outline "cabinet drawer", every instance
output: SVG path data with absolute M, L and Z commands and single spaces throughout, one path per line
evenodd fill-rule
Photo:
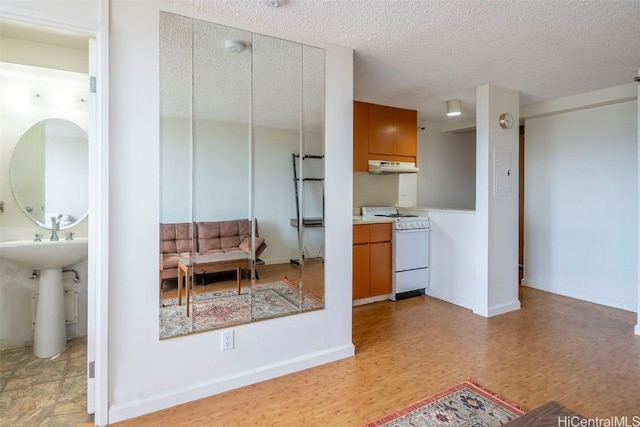
M 369 231 L 370 227 L 367 223 L 362 225 L 355 225 L 351 228 L 353 228 L 353 244 L 365 244 L 369 242 Z
M 383 242 L 392 240 L 391 227 L 391 223 L 383 223 L 379 224 L 370 224 L 369 239 L 370 242 Z

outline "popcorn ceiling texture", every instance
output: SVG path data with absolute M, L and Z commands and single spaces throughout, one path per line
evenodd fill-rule
M 419 110 L 419 120 L 442 120 L 446 99 L 459 98 L 463 103 L 463 112 L 467 117 L 475 115 L 475 87 L 489 83 L 520 90 L 521 106 L 633 82 L 640 66 L 640 1 L 590 1 L 544 0 L 537 1 L 415 0 L 290 0 L 280 8 L 269 7 L 264 0 L 166 0 L 172 3 L 236 21 L 240 27 L 244 23 L 269 30 L 354 49 L 354 97 L 359 100 Z

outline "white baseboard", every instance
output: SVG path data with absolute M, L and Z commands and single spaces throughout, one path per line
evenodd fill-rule
M 519 300 L 515 300 L 510 302 L 485 308 L 477 308 L 472 311 L 476 314 L 485 317 L 491 317 L 517 310 L 521 308 Z
M 489 307 L 489 317 L 494 316 L 521 309 L 521 305 L 519 299 L 511 302 L 495 306 Z
M 303 370 L 349 357 L 355 355 L 355 348 L 352 344 L 332 348 L 319 352 L 308 354 L 280 362 L 222 377 L 200 382 L 196 384 L 156 395 L 145 399 L 115 404 L 109 407 L 108 423 L 110 424 L 165 409 L 195 400 L 207 397 L 245 386 Z
M 458 297 L 451 297 L 443 295 L 438 292 L 433 291 L 431 288 L 426 288 L 425 294 L 430 297 L 438 299 L 473 311 L 474 305 L 472 301 Z
M 633 298 L 627 301 L 622 301 L 615 299 L 603 297 L 599 295 L 568 289 L 551 287 L 539 282 L 528 280 L 523 278 L 521 282 L 522 285 L 547 292 L 584 301 L 597 304 L 615 308 L 635 312 L 638 308 L 635 306 Z

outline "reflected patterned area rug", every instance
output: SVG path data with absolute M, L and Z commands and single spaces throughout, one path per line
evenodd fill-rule
M 297 288 L 286 282 L 286 280 L 273 283 L 254 285 L 254 303 L 252 311 L 250 289 L 244 288 L 239 296 L 235 290 L 192 294 L 191 316 L 186 317 L 186 304 L 178 305 L 177 298 L 161 299 L 160 304 L 160 338 L 165 338 L 224 327 L 264 319 L 278 317 L 300 312 L 299 308 L 301 295 Z M 309 311 L 322 308 L 322 300 L 305 292 L 303 304 L 303 311 Z
M 526 413 L 524 408 L 483 387 L 471 380 L 467 380 L 463 383 L 436 395 L 415 403 L 403 409 L 365 425 L 365 427 L 415 427 L 438 426 L 456 427 L 460 426 L 469 427 L 489 427 L 500 426 Z

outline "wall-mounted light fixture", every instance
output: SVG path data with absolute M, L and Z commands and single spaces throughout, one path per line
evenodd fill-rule
M 446 102 L 447 104 L 447 116 L 456 116 L 461 115 L 461 101 L 458 99 L 451 99 Z

